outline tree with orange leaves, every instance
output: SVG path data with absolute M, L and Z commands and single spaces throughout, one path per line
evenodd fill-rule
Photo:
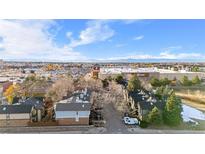
M 13 99 L 16 95 L 17 90 L 18 92 L 19 86 L 17 85 L 10 85 L 6 90 L 4 93 L 5 98 L 6 97 L 9 104 L 12 104 L 13 100 Z

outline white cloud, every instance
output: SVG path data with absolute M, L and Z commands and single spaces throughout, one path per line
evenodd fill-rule
M 68 39 L 72 39 L 72 32 L 67 32 L 66 35 Z
M 124 19 L 126 20 L 121 20 L 123 23 L 128 24 L 132 24 L 143 20 L 141 19 Z
M 50 60 L 48 59 L 69 60 L 83 59 L 86 57 L 84 57 L 78 52 L 73 51 L 72 48 L 71 48 L 66 45 L 62 47 L 60 47 L 55 43 L 54 38 L 55 34 L 57 33 L 58 27 L 57 23 L 55 21 L 51 20 L 0 20 L 0 38 L 1 36 L 2 40 L 0 43 L 1 50 L 0 53 L 0 58 L 7 59 L 38 59 L 38 60 L 42 59 Z M 52 33 L 48 30 L 53 29 Z
M 173 53 L 165 51 L 166 52 L 161 52 L 159 56 L 160 58 L 169 59 L 189 59 L 200 58 L 204 57 L 199 53 Z
M 144 38 L 144 36 L 142 35 L 135 37 L 132 39 L 136 40 L 140 40 Z
M 78 46 L 85 45 L 97 42 L 104 41 L 111 38 L 114 34 L 114 30 L 109 27 L 107 23 L 110 21 L 102 20 L 94 20 L 96 21 L 91 21 L 87 23 L 87 28 L 81 31 L 78 39 L 72 40 L 69 46 L 73 48 Z
M 162 49 L 162 50 L 167 52 L 174 51 L 180 49 L 182 49 L 182 46 L 180 45 L 176 46 L 172 46 Z

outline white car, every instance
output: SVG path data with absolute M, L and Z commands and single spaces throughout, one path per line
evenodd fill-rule
M 130 125 L 137 125 L 139 123 L 137 118 L 125 117 L 124 116 L 123 120 L 125 124 Z

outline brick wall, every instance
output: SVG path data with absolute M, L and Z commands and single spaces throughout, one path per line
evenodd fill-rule
M 25 120 L 21 119 L 23 120 L 19 119 L 17 120 L 0 120 L 0 127 L 5 127 L 9 126 L 7 127 L 12 126 L 28 126 L 28 122 L 29 124 L 30 120 Z
M 59 126 L 60 125 L 89 125 L 89 118 L 79 118 L 79 122 L 78 120 L 77 122 L 75 118 L 64 118 L 66 119 L 62 119 L 58 120 L 60 119 L 57 120 Z

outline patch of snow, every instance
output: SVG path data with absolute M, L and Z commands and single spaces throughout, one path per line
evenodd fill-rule
M 197 122 L 192 119 L 205 120 L 205 113 L 203 113 L 203 112 L 196 109 L 187 105 L 183 104 L 182 106 L 183 110 L 182 115 L 184 123 L 185 122 L 192 122 L 197 124 L 199 122 Z
M 186 122 L 190 122 L 195 124 L 198 125 L 198 122 L 188 117 L 184 116 L 183 117 L 183 121 Z

